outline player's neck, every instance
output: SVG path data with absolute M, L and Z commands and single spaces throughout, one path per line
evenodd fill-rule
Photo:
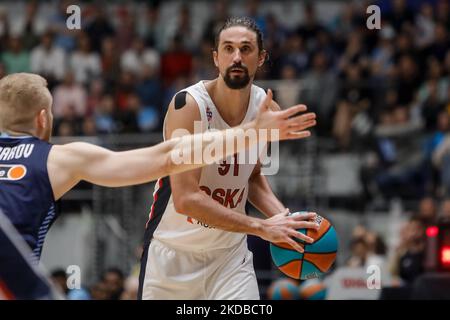
M 247 112 L 250 97 L 251 83 L 245 88 L 237 90 L 230 89 L 221 78 L 218 78 L 211 83 L 210 91 L 212 100 L 213 100 L 215 105 L 223 119 L 231 126 L 239 125 L 243 120 Z
M 36 136 L 36 132 L 35 134 L 34 130 L 20 130 L 4 129 L 0 129 L 0 133 L 3 133 L 7 135 L 12 137 L 29 136 Z M 34 132 L 31 132 L 32 131 Z

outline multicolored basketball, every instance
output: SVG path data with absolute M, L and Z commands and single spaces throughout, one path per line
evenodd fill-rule
M 274 263 L 279 269 L 279 270 L 291 278 L 304 280 L 318 277 L 329 270 L 335 260 L 338 247 L 338 240 L 335 228 L 331 225 L 329 221 L 322 217 L 317 215 L 316 221 L 319 225 L 319 229 L 298 229 L 298 231 L 314 239 L 314 243 L 307 244 L 297 239 L 300 244 L 304 247 L 305 253 L 300 253 L 287 243 L 271 243 L 270 246 L 271 255 Z M 297 212 L 290 215 L 305 214 L 307 212 Z
M 300 298 L 304 300 L 325 300 L 326 296 L 326 287 L 324 283 L 319 279 L 315 278 L 316 279 L 312 279 L 306 280 L 301 284 L 299 288 Z
M 267 298 L 271 300 L 298 300 L 300 299 L 298 283 L 294 280 L 286 278 L 287 279 L 280 279 L 273 281 L 269 288 L 267 292 Z

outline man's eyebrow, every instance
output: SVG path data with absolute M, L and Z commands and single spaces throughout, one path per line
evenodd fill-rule
M 248 44 L 252 45 L 254 44 L 250 41 L 246 40 L 242 41 L 241 40 L 240 44 Z M 228 40 L 221 43 L 223 44 L 221 45 L 230 44 L 236 43 Z

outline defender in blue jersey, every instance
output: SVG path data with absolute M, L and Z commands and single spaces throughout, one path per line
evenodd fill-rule
M 254 121 L 239 127 L 223 131 L 192 135 L 176 138 L 151 147 L 122 152 L 115 152 L 90 144 L 77 142 L 64 145 L 53 145 L 49 143 L 52 130 L 53 118 L 51 109 L 52 99 L 45 79 L 35 74 L 19 73 L 6 76 L 0 80 L 0 208 L 9 219 L 32 250 L 35 261 L 39 260 L 46 233 L 57 216 L 54 203 L 81 180 L 104 186 L 113 187 L 125 186 L 143 183 L 162 177 L 201 167 L 248 148 L 257 143 L 251 139 L 245 139 L 249 130 L 268 129 L 278 129 L 280 140 L 304 138 L 309 135 L 307 119 L 297 113 L 304 111 L 304 106 L 295 106 L 283 111 L 272 111 L 269 107 L 273 97 L 270 91 L 260 108 L 259 114 Z M 212 149 L 221 150 L 208 159 L 201 156 L 202 163 L 173 163 L 173 156 L 189 152 L 192 160 L 194 154 Z M 233 150 L 224 147 L 229 143 L 241 138 L 246 143 Z M 6 268 L 15 261 L 1 261 L 0 270 Z M 7 285 L 11 285 L 15 279 L 0 279 Z M 290 224 L 290 219 L 286 219 L 285 225 Z M 180 109 L 184 106 L 181 100 Z

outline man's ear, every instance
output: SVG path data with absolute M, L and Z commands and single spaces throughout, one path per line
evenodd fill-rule
M 258 67 L 260 67 L 264 64 L 268 57 L 268 54 L 266 50 L 262 50 L 260 54 L 259 53 L 259 58 Z
M 218 64 L 218 54 L 217 50 L 213 50 L 213 57 L 214 63 L 217 68 L 219 67 Z
M 44 129 L 48 127 L 49 126 L 48 115 L 48 111 L 45 109 L 41 109 L 43 110 L 40 110 L 37 116 L 37 125 L 39 129 Z

